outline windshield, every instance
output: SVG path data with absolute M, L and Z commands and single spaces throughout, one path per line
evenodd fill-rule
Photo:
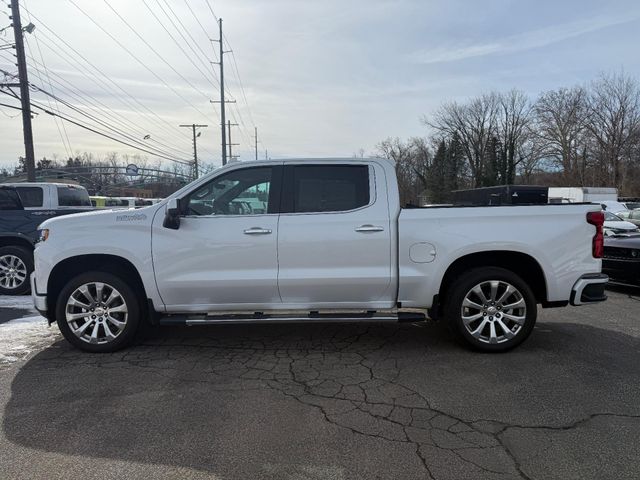
M 614 214 L 610 212 L 604 211 L 605 221 L 623 221 L 621 218 Z

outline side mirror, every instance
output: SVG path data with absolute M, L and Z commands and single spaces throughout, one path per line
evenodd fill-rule
M 180 223 L 180 216 L 181 210 L 180 199 L 175 198 L 171 198 L 168 203 L 166 209 L 165 217 L 163 223 L 163 227 L 176 230 L 179 229 Z

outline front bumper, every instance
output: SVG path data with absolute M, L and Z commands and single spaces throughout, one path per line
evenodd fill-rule
M 605 287 L 609 279 L 607 275 L 600 273 L 596 273 L 592 274 L 584 274 L 574 285 L 571 294 L 570 303 L 575 306 L 601 302 L 606 300 Z
M 629 258 L 625 259 L 619 258 L 613 258 L 605 257 L 603 260 L 602 269 L 611 279 L 627 283 L 640 284 L 640 259 L 635 259 Z
M 34 305 L 35 309 L 42 315 L 46 317 L 47 315 L 47 299 L 46 295 L 39 295 L 37 292 L 35 278 L 35 272 L 33 272 L 30 277 L 31 290 L 32 294 L 32 298 Z

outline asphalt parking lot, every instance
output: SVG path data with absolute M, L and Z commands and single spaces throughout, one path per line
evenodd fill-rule
M 0 443 L 0 477 L 10 479 L 136 478 L 297 479 L 638 479 L 640 473 L 640 290 L 615 288 L 606 303 L 590 307 L 541 310 L 536 330 L 525 344 L 508 354 L 477 354 L 459 347 L 440 324 L 356 324 L 223 326 L 158 329 L 139 346 L 114 354 L 90 355 L 72 349 L 57 333 L 36 320 L 23 304 L 0 303 L 0 372 L 0 405 L 2 416 Z M 11 324 L 26 316 L 24 335 L 8 341 Z

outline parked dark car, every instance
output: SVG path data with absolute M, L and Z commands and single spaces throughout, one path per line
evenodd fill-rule
M 603 273 L 607 274 L 612 280 L 639 285 L 640 285 L 640 234 L 622 234 L 624 235 L 606 236 L 604 242 Z
M 33 254 L 34 244 L 37 238 L 39 225 L 46 220 L 56 216 L 87 211 L 87 208 L 61 207 L 57 205 L 53 208 L 45 208 L 29 207 L 25 209 L 21 194 L 25 195 L 25 192 L 21 192 L 14 186 L 0 185 L 0 294 L 11 295 L 20 295 L 28 293 L 30 289 L 29 277 L 33 269 Z M 31 197 L 25 196 L 25 201 L 29 201 Z

